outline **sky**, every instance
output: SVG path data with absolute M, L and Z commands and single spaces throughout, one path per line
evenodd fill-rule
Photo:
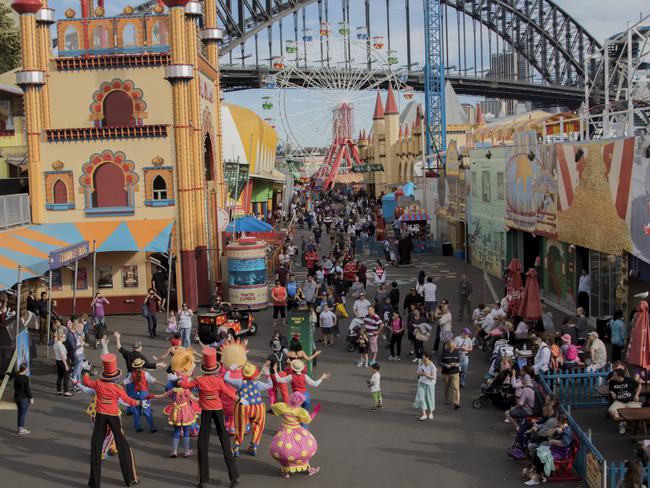
M 249 107 L 277 126 L 280 139 L 300 139 L 301 144 L 324 143 L 330 138 L 331 113 L 335 104 L 341 101 L 349 101 L 354 104 L 355 116 L 355 131 L 370 126 L 375 94 L 366 92 L 355 93 L 351 90 L 326 95 L 321 91 L 275 90 L 249 90 L 224 94 L 226 101 Z M 641 12 L 650 13 L 650 6 L 647 0 L 556 0 L 557 4 L 582 25 L 601 42 L 608 36 L 625 29 L 627 21 L 638 21 Z M 391 10 L 386 13 L 386 2 L 382 0 L 372 0 L 371 36 L 383 35 L 385 47 L 373 54 L 379 64 L 388 57 L 387 19 L 390 19 L 391 47 L 398 63 L 390 68 L 403 68 L 406 63 L 406 17 L 403 0 L 390 0 Z M 424 31 L 422 19 L 422 0 L 410 0 L 411 15 L 412 56 L 414 60 L 423 60 L 424 42 Z M 455 32 L 451 32 L 447 40 L 451 69 L 455 70 L 465 66 L 471 72 L 480 70 L 478 53 L 474 67 L 473 47 L 467 46 L 464 63 L 458 58 L 463 49 L 463 42 L 459 42 Z M 314 33 L 316 41 L 309 44 L 308 58 L 318 57 L 319 45 L 317 41 L 319 26 L 316 3 L 307 8 L 306 28 Z M 356 37 L 356 26 L 364 24 L 363 0 L 350 0 L 350 27 L 352 39 Z M 334 38 L 342 15 L 341 0 L 329 0 L 329 18 Z M 56 18 L 61 18 L 68 7 L 80 12 L 79 0 L 49 0 L 49 5 L 56 10 Z M 127 5 L 137 5 L 138 2 L 126 0 L 105 0 L 107 15 L 117 15 Z M 268 39 L 265 31 L 258 36 L 260 64 L 269 62 Z M 280 28 L 276 23 L 272 31 L 273 51 L 270 56 L 279 56 L 283 50 L 279 42 Z M 291 17 L 286 17 L 282 27 L 283 40 L 293 39 L 294 33 Z M 330 54 L 333 63 L 342 59 L 343 53 L 342 43 L 333 41 Z M 236 49 L 233 54 L 222 58 L 222 64 L 241 65 L 240 50 Z M 254 64 L 254 45 L 252 39 L 244 48 L 245 63 Z M 265 95 L 274 105 L 273 110 L 263 110 L 262 105 Z M 458 20 L 454 12 L 449 15 L 448 23 L 455 30 Z M 466 20 L 467 44 L 471 42 L 472 24 Z M 299 15 L 298 37 L 303 38 L 303 16 Z M 340 84 L 340 80 L 316 80 L 317 84 Z M 404 96 L 398 96 L 398 103 L 402 109 L 406 102 Z M 462 101 L 473 103 L 478 99 L 463 97 Z M 421 94 L 416 94 L 413 99 L 421 101 Z M 487 41 L 483 51 L 488 52 Z M 484 68 L 488 65 L 486 53 Z M 285 59 L 292 57 L 284 52 Z M 412 67 L 417 71 L 421 66 Z

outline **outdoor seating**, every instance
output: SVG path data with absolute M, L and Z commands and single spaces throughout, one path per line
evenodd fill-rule
M 580 476 L 574 468 L 574 464 L 580 448 L 580 439 L 575 435 L 573 434 L 570 454 L 566 459 L 560 460 L 555 460 L 555 470 L 552 476 L 549 478 L 549 482 L 562 482 L 577 481 L 581 480 Z

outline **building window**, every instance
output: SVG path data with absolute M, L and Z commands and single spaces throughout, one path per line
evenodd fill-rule
M 491 202 L 491 190 L 490 171 L 482 171 L 482 200 L 485 202 Z
M 79 38 L 78 33 L 76 28 L 70 25 L 66 30 L 64 36 L 64 46 L 66 51 L 74 51 L 79 49 Z
M 163 22 L 157 22 L 152 29 L 152 45 L 168 45 L 168 30 L 167 25 Z
M 136 46 L 136 31 L 135 27 L 133 23 L 127 23 L 124 27 L 122 31 L 122 43 L 123 47 L 131 47 Z
M 67 204 L 68 202 L 67 187 L 65 183 L 60 179 L 58 179 L 53 186 L 53 204 Z
M 152 193 L 153 197 L 153 200 L 167 200 L 167 184 L 162 176 L 159 175 L 154 178 L 152 187 L 153 191 Z
M 475 197 L 478 195 L 478 191 L 477 174 L 476 172 L 472 172 L 471 175 L 471 188 L 472 196 Z
M 134 105 L 131 96 L 123 90 L 113 90 L 104 99 L 103 111 L 104 117 L 103 122 L 103 126 L 107 127 L 126 126 L 130 126 L 135 125 L 134 110 Z
M 92 207 L 95 208 L 118 207 L 128 207 L 128 194 L 125 188 L 124 172 L 118 165 L 111 162 L 107 162 L 98 166 L 94 171 L 93 178 Z
M 498 172 L 497 175 L 497 200 L 504 200 L 505 198 L 504 181 L 504 173 L 502 172 Z
M 108 29 L 103 25 L 98 25 L 93 32 L 93 44 L 95 49 L 105 49 L 109 48 L 109 33 Z
M 204 161 L 205 181 L 214 181 L 214 172 L 213 170 L 214 164 L 212 148 L 212 142 L 209 134 L 207 134 L 204 141 Z

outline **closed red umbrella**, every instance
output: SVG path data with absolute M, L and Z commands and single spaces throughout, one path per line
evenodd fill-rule
M 518 309 L 518 315 L 527 320 L 539 320 L 542 316 L 540 291 L 539 289 L 538 274 L 534 268 L 530 268 L 526 274 L 526 281 L 521 302 Z
M 650 369 L 650 329 L 648 307 L 648 302 L 641 300 L 637 309 L 628 347 L 626 358 L 627 363 L 646 369 Z
M 517 258 L 513 258 L 507 267 L 506 288 L 506 296 L 508 304 L 508 311 L 511 316 L 514 311 L 518 311 L 523 289 L 522 290 L 521 270 L 521 266 Z

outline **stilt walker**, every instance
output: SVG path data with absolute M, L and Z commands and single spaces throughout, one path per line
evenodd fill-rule
M 250 427 L 252 438 L 248 451 L 252 456 L 256 456 L 260 440 L 264 430 L 266 415 L 265 407 L 260 392 L 271 389 L 273 385 L 271 381 L 262 382 L 255 379 L 259 374 L 257 367 L 251 363 L 246 363 L 242 370 L 243 379 L 234 379 L 230 377 L 230 370 L 226 373 L 224 378 L 226 382 L 237 388 L 238 399 L 235 405 L 234 415 L 235 425 L 235 442 L 233 446 L 233 455 L 238 458 L 240 454 L 240 447 L 243 441 L 248 425 Z M 237 365 L 233 365 L 231 369 L 237 369 Z
M 212 348 L 205 348 L 202 353 L 202 362 L 201 369 L 203 375 L 192 380 L 184 379 L 179 382 L 179 386 L 187 389 L 198 388 L 199 394 L 199 404 L 202 410 L 198 443 L 199 482 L 196 488 L 205 488 L 209 480 L 209 446 L 211 427 L 211 423 L 214 422 L 223 452 L 224 459 L 228 470 L 231 488 L 238 484 L 239 473 L 237 468 L 236 461 L 232 453 L 230 439 L 224 425 L 223 406 L 219 395 L 226 392 L 233 400 L 237 396 L 226 385 L 223 379 L 216 374 L 221 367 L 217 360 L 216 350 Z
M 118 401 L 121 400 L 125 403 L 135 407 L 140 405 L 139 401 L 129 397 L 121 386 L 114 383 L 122 374 L 117 367 L 117 357 L 113 354 L 106 354 L 102 356 L 103 370 L 100 380 L 91 380 L 88 371 L 83 372 L 82 381 L 84 386 L 94 389 L 96 393 L 96 408 L 95 421 L 91 440 L 90 475 L 88 486 L 92 488 L 99 488 L 101 483 L 101 462 L 102 450 L 108 426 L 113 433 L 118 452 L 120 466 L 126 486 L 133 486 L 139 483 L 135 467 L 134 457 L 123 431 L 119 411 Z

